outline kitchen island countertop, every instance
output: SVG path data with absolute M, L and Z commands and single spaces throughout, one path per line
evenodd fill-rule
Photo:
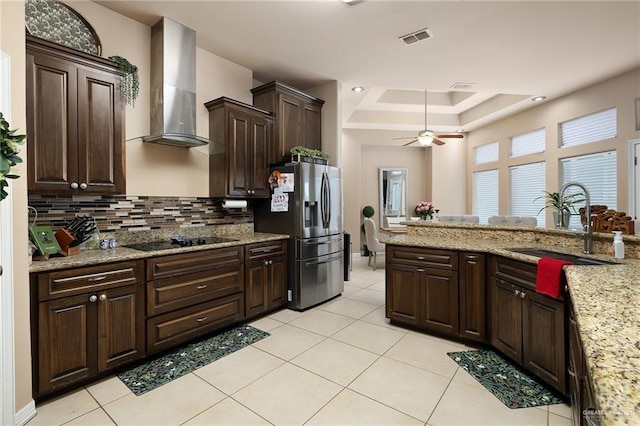
M 606 425 L 617 425 L 621 424 L 640 425 L 640 280 L 640 259 L 624 259 L 617 265 L 564 266 L 564 268 L 586 359 L 586 363 L 592 382 L 602 423 Z M 509 248 L 533 247 L 610 261 L 615 261 L 612 256 L 598 255 L 585 255 L 575 250 L 564 250 L 557 246 L 508 241 L 450 237 L 433 238 L 423 235 L 381 235 L 381 241 L 387 244 L 488 253 L 507 257 L 529 263 L 537 263 L 537 257 L 514 252 Z

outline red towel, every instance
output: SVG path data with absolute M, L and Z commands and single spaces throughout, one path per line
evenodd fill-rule
M 541 293 L 557 299 L 561 293 L 561 285 L 562 269 L 564 265 L 569 265 L 574 264 L 569 261 L 552 258 L 542 258 L 538 260 L 536 283 L 536 292 Z

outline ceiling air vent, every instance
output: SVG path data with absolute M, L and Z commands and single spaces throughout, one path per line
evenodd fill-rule
M 432 32 L 428 28 L 424 28 L 424 29 L 399 37 L 405 44 L 409 45 L 417 42 L 423 40 L 430 38 L 433 36 Z

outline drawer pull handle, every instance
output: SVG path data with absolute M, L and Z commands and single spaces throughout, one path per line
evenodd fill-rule
M 424 272 L 427 270 L 425 269 L 419 268 L 415 270 L 418 272 Z
M 200 317 L 202 318 L 198 318 L 196 321 L 199 323 L 206 321 L 209 318 L 207 317 Z
M 88 279 L 89 282 L 96 282 L 101 281 L 107 278 L 106 275 L 102 275 L 104 276 L 93 277 Z
M 106 301 L 107 299 L 107 298 L 106 294 L 102 294 L 99 296 L 99 300 L 102 301 Z
M 424 260 L 427 259 L 423 256 L 419 256 L 415 259 L 420 260 Z
M 206 283 L 205 285 L 201 285 L 197 286 L 198 291 L 199 290 L 202 290 L 207 288 L 207 287 Z
M 97 301 L 97 299 L 98 299 L 96 295 L 91 295 L 89 299 L 89 301 L 93 303 Z

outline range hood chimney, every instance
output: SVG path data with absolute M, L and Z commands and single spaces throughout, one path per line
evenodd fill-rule
M 207 139 L 196 135 L 196 32 L 163 16 L 152 28 L 151 37 L 151 79 L 150 83 L 151 95 L 151 101 L 150 105 L 151 115 L 150 126 L 152 135 L 141 138 L 145 142 L 182 147 L 190 147 L 206 145 L 211 142 Z

